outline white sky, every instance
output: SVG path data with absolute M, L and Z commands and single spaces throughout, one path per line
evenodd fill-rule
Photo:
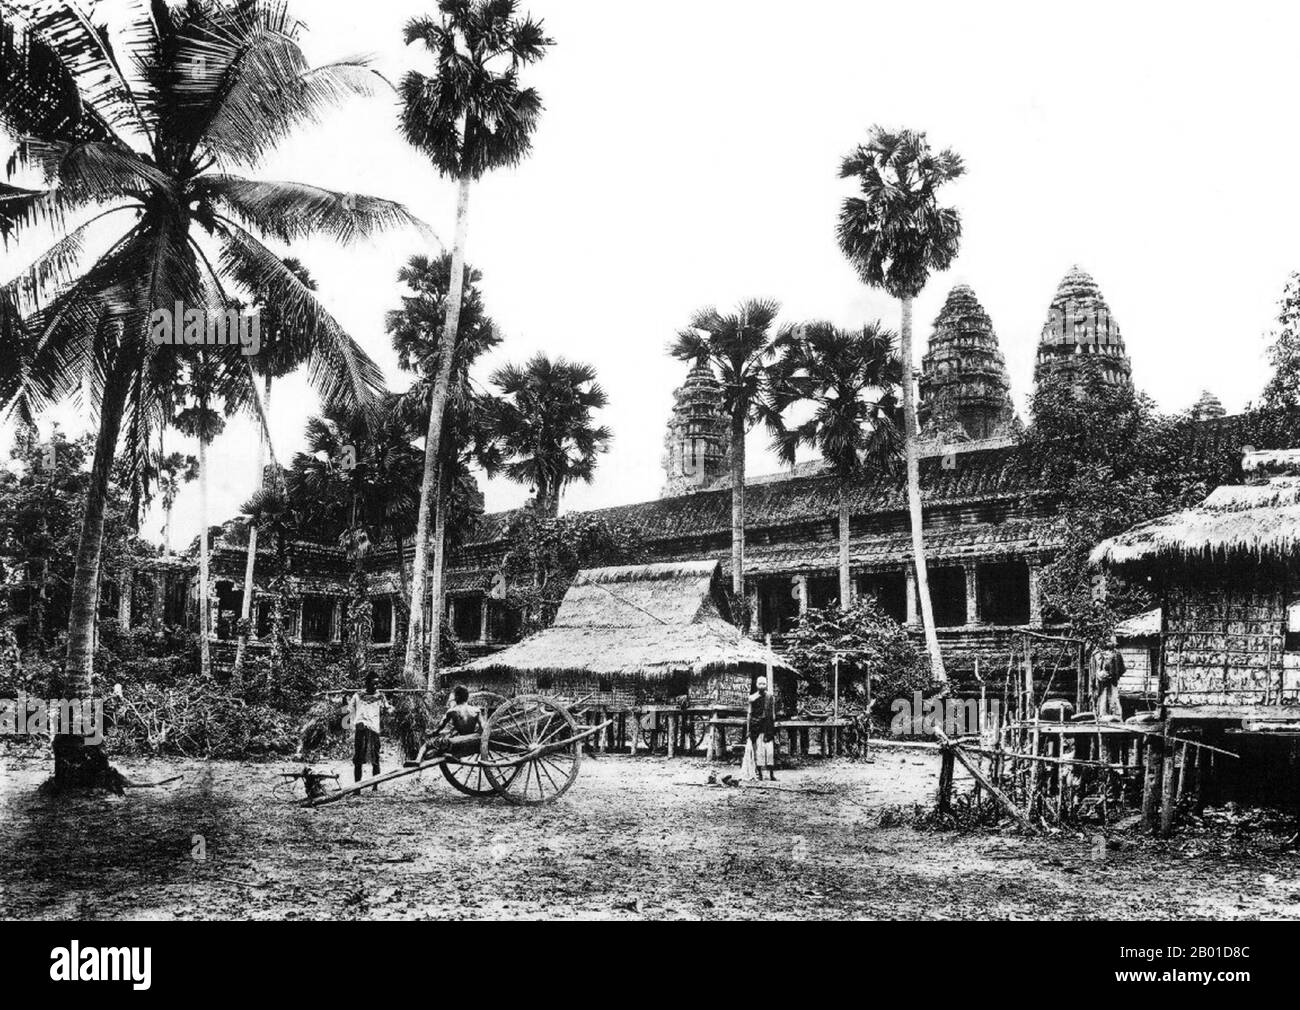
M 1096 277 L 1127 341 L 1137 383 L 1167 409 L 1181 409 L 1210 387 L 1232 412 L 1257 395 L 1267 375 L 1262 351 L 1287 274 L 1299 266 L 1300 205 L 1294 180 L 1300 145 L 1294 122 L 1300 6 L 1282 4 L 1036 3 L 660 0 L 656 3 L 538 0 L 532 6 L 558 44 L 530 76 L 547 103 L 531 157 L 518 169 L 494 174 L 473 191 L 469 259 L 483 271 L 486 303 L 507 341 L 480 371 L 542 350 L 593 363 L 612 401 L 602 418 L 615 434 L 594 485 L 570 488 L 564 507 L 587 508 L 654 498 L 662 487 L 662 439 L 673 390 L 685 372 L 663 349 L 696 308 L 757 295 L 781 300 L 788 320 L 821 316 L 849 326 L 877 317 L 897 326 L 897 304 L 862 287 L 836 248 L 833 223 L 848 186 L 837 179 L 838 160 L 876 123 L 915 128 L 964 155 L 969 173 L 944 195 L 962 211 L 965 233 L 960 257 L 949 274 L 934 278 L 916 307 L 918 359 L 945 293 L 958 280 L 971 284 L 996 325 L 1021 410 L 1029 390 L 1035 344 L 1057 281 L 1076 261 Z M 396 132 L 396 101 L 353 101 L 324 124 L 293 137 L 255 174 L 402 200 L 449 241 L 454 191 Z M 293 248 L 320 281 L 320 298 L 383 366 L 393 389 L 406 388 L 383 330 L 383 313 L 398 303 L 397 269 L 409 255 L 429 249 L 408 231 L 349 249 L 312 241 Z M 313 62 L 367 52 L 393 81 L 425 57 L 400 42 L 405 19 L 432 10 L 431 0 L 298 0 Z M 237 420 L 213 449 L 212 521 L 235 513 L 254 485 L 256 445 L 252 424 Z M 281 460 L 300 447 L 304 420 L 317 405 L 304 380 L 277 385 L 272 426 Z M 190 485 L 177 502 L 177 546 L 198 532 L 197 487 Z M 487 488 L 490 510 L 520 505 L 528 489 L 496 481 Z M 27 244 L 0 254 L 0 275 L 7 279 L 37 252 Z M 751 440 L 753 474 L 776 469 L 759 432 Z M 85 422 L 69 409 L 59 415 L 69 430 Z

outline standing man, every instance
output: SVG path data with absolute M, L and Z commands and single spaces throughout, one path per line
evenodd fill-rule
M 756 689 L 749 697 L 748 734 L 753 753 L 757 778 L 761 781 L 764 768 L 768 770 L 770 780 L 774 781 L 775 698 L 768 692 L 767 677 L 759 676 L 756 681 Z
M 1124 657 L 1117 651 L 1117 639 L 1112 634 L 1106 646 L 1095 653 L 1093 659 L 1094 691 L 1094 712 L 1098 721 L 1115 722 L 1123 720 L 1119 692 L 1119 682 L 1125 670 Z
M 354 728 L 354 782 L 361 780 L 363 764 L 369 762 L 374 776 L 380 774 L 380 728 L 382 711 L 387 705 L 383 695 L 377 691 L 377 677 L 371 673 L 366 676 L 364 693 L 354 693 L 349 703 L 349 719 Z M 377 785 L 372 788 L 377 791 Z

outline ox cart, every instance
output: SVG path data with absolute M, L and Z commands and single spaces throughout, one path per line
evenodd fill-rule
M 469 699 L 480 711 L 483 732 L 431 741 L 423 746 L 416 758 L 397 769 L 298 801 L 303 806 L 323 806 L 380 783 L 437 768 L 455 790 L 473 797 L 499 797 L 517 805 L 535 805 L 553 802 L 572 787 L 580 768 L 584 741 L 612 723 L 580 728 L 573 711 L 557 699 L 540 695 L 522 695 L 507 699 L 488 692 L 478 692 Z

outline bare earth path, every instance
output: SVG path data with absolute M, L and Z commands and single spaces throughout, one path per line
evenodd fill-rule
M 931 802 L 937 762 L 932 752 L 891 750 L 869 765 L 832 762 L 786 772 L 777 787 L 699 788 L 708 767 L 703 761 L 616 757 L 587 760 L 573 789 L 554 806 L 527 809 L 461 797 L 436 773 L 389 783 L 378 792 L 315 811 L 296 808 L 272 792 L 275 774 L 289 765 L 163 761 L 118 763 L 128 777 L 141 782 L 184 773 L 181 783 L 115 798 L 48 801 L 34 794 L 49 764 L 0 757 L 0 916 L 7 918 L 556 918 L 1300 918 L 1300 856 L 1277 846 L 1185 838 L 1164 842 L 1127 840 L 1098 859 L 1090 839 L 1024 840 L 1007 833 L 960 834 L 877 826 L 886 805 Z

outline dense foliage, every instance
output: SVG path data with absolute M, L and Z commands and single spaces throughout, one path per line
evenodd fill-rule
M 551 625 L 562 599 L 580 569 L 645 562 L 646 553 L 642 536 L 636 527 L 595 515 L 578 513 L 552 518 L 531 507 L 516 512 L 505 533 L 512 546 L 502 565 L 507 585 L 505 600 L 508 608 L 517 615 L 520 633 L 526 635 Z
M 806 610 L 782 647 L 784 655 L 800 674 L 799 692 L 803 696 L 831 698 L 834 656 L 840 656 L 839 685 L 841 700 L 862 705 L 866 699 L 869 678 L 873 713 L 878 723 L 887 722 L 890 703 L 894 698 L 911 698 L 913 691 L 933 688 L 928 660 L 904 628 L 880 610 L 873 599 L 860 599 L 847 611 L 834 607 Z

